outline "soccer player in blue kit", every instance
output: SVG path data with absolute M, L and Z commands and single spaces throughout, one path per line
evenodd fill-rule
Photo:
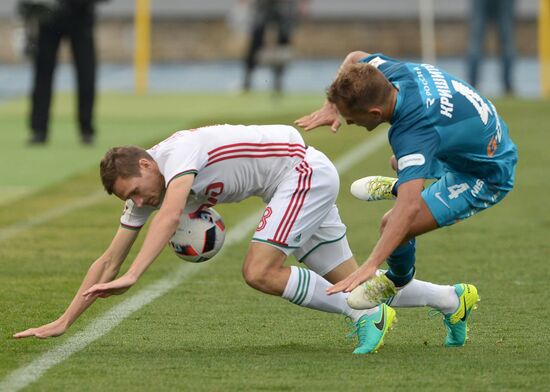
M 517 155 L 517 150 L 508 133 L 508 128 L 491 102 L 466 83 L 432 65 L 402 62 L 383 55 L 357 51 L 349 54 L 341 65 L 336 78 L 327 91 L 327 100 L 320 109 L 297 120 L 296 124 L 307 130 L 328 124 L 335 133 L 340 126 L 342 117 L 348 124 L 360 125 L 370 131 L 382 123 L 391 123 L 388 136 L 393 153 L 391 163 L 397 174 L 397 179 L 377 176 L 366 177 L 355 182 L 350 191 L 363 201 L 396 198 L 395 206 L 383 216 L 379 240 L 363 265 L 345 279 L 327 289 L 327 293 L 350 292 L 348 303 L 353 308 L 370 308 L 382 302 L 390 303 L 393 295 L 412 280 L 415 273 L 415 237 L 438 228 L 454 224 L 488 208 L 502 200 L 513 187 Z M 445 344 L 449 346 L 462 346 L 466 339 L 466 322 L 479 297 L 475 286 L 468 284 L 456 284 L 455 290 L 461 302 L 454 313 L 443 314 L 448 333 Z M 390 267 L 385 275 L 376 276 L 375 272 L 385 260 Z M 424 189 L 426 179 L 437 180 Z

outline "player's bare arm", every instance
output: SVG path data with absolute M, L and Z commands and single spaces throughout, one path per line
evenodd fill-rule
M 93 302 L 95 298 L 87 299 L 82 296 L 83 292 L 95 284 L 99 283 L 108 282 L 114 279 L 117 275 L 121 266 L 139 233 L 138 231 L 130 230 L 120 227 L 116 233 L 110 245 L 107 249 L 90 267 L 72 301 L 64 313 L 56 320 L 50 323 L 35 328 L 31 328 L 14 334 L 13 337 L 18 338 L 22 338 L 34 336 L 38 338 L 43 338 L 54 337 L 62 335 Z
M 331 132 L 337 132 L 341 124 L 340 116 L 337 108 L 333 103 L 326 101 L 320 109 L 302 117 L 296 120 L 295 124 L 301 127 L 306 131 L 314 129 L 321 126 L 330 126 Z M 361 51 L 355 51 L 348 54 L 340 66 L 337 75 L 348 65 L 356 63 L 363 58 L 369 56 L 369 53 Z
M 377 270 L 400 244 L 407 240 L 414 222 L 421 208 L 422 198 L 421 194 L 423 187 L 424 179 L 416 179 L 407 182 L 399 186 L 399 195 L 394 207 L 381 236 L 370 255 L 363 265 L 357 270 L 346 278 L 328 289 L 327 293 L 331 294 L 339 292 L 350 292 L 359 285 L 374 276 Z
M 141 249 L 127 272 L 119 278 L 108 283 L 94 285 L 83 293 L 84 298 L 89 299 L 95 297 L 106 297 L 123 293 L 136 283 L 141 276 L 159 255 L 164 248 L 175 231 L 178 225 L 194 180 L 194 174 L 188 174 L 177 178 L 170 182 L 167 189 L 160 209 L 152 221 Z

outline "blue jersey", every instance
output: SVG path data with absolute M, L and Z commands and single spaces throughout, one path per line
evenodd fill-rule
M 480 179 L 494 188 L 507 191 L 513 187 L 515 165 L 517 161 L 517 150 L 509 135 L 507 126 L 489 100 L 479 94 L 472 86 L 432 65 L 401 62 L 380 54 L 373 54 L 361 60 L 378 68 L 395 87 L 399 90 L 389 132 L 389 141 L 398 162 L 398 177 L 400 183 L 419 178 L 440 178 L 448 171 L 466 174 Z

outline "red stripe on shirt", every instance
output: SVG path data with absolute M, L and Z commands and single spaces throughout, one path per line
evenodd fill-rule
M 208 155 L 211 155 L 218 151 L 235 147 L 247 146 L 256 147 L 263 147 L 280 146 L 297 147 L 301 147 L 305 149 L 305 146 L 301 144 L 295 143 L 239 143 L 233 143 L 235 144 L 230 144 L 218 147 L 208 152 Z
M 207 167 L 215 163 L 226 160 L 230 159 L 245 158 L 258 158 L 281 157 L 296 157 L 305 158 L 305 153 L 286 153 L 282 154 L 264 154 L 260 155 L 248 154 L 243 154 L 232 156 L 224 157 L 208 162 L 206 166 L 204 167 Z
M 208 161 L 216 159 L 221 156 L 226 155 L 245 152 L 262 153 L 275 152 L 279 153 L 290 152 L 301 152 L 305 154 L 305 150 L 302 146 L 298 147 L 290 147 L 285 147 L 263 148 L 262 149 L 254 148 L 241 148 L 228 150 L 219 152 L 210 156 Z

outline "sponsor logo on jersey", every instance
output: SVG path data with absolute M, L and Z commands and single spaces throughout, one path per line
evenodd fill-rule
M 216 182 L 209 184 L 206 188 L 204 193 L 207 198 L 206 202 L 200 205 L 197 211 L 205 209 L 211 207 L 215 206 L 218 202 L 218 196 L 222 194 L 224 189 L 224 184 L 221 182 Z
M 400 171 L 408 167 L 413 166 L 420 166 L 425 164 L 425 157 L 421 154 L 417 153 L 415 154 L 411 154 L 401 157 L 398 161 L 398 170 Z
M 472 190 L 471 191 L 472 196 L 477 197 L 477 196 L 485 184 L 483 180 L 479 179 L 477 179 L 475 184 Z
M 453 116 L 454 105 L 452 101 L 453 96 L 451 92 L 450 87 L 443 73 L 436 67 L 432 65 L 428 64 L 422 64 L 422 67 L 427 70 L 434 84 L 439 95 L 440 103 L 440 114 L 449 118 L 452 118 Z
M 415 67 L 414 70 L 415 71 L 420 84 L 422 89 L 423 89 L 426 96 L 426 106 L 427 108 L 431 106 L 435 101 L 436 100 L 432 97 L 433 95 L 431 91 L 429 82 L 428 81 L 422 72 L 422 69 L 419 67 Z
M 437 192 L 434 194 L 437 199 L 443 203 L 446 207 L 450 209 L 450 207 L 444 199 L 442 198 L 441 193 L 442 192 Z

